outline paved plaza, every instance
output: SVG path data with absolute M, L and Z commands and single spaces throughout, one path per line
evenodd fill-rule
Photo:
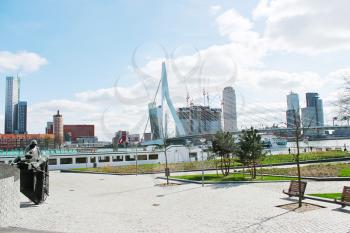
M 159 186 L 164 180 L 155 179 L 156 175 L 123 176 L 109 175 L 78 174 L 50 172 L 50 195 L 44 204 L 38 206 L 32 205 L 23 195 L 18 221 L 13 224 L 13 232 L 26 232 L 22 229 L 28 229 L 52 232 L 171 232 L 304 232 L 350 232 L 350 208 L 340 209 L 338 205 L 321 202 L 305 201 L 328 207 L 302 213 L 291 212 L 274 206 L 289 203 L 293 200 L 282 194 L 282 189 L 288 187 L 288 183 L 236 184 L 225 185 L 221 184 L 201 186 L 197 184 L 185 184 L 168 187 Z M 339 192 L 348 182 L 308 182 L 307 193 L 324 192 Z

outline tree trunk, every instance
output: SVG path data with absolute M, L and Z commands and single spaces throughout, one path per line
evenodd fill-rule
M 222 175 L 224 175 L 224 171 L 223 164 L 224 163 L 223 160 L 223 155 L 221 155 L 221 167 L 220 165 L 221 169 Z

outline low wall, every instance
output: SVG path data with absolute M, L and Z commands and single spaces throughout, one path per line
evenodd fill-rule
M 20 177 L 19 170 L 12 166 L 5 164 L 0 164 L 0 227 L 5 227 L 13 224 L 16 220 L 20 206 Z

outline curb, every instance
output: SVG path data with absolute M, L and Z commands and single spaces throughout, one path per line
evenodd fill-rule
M 277 180 L 275 181 L 221 181 L 217 182 L 211 181 L 204 181 L 204 184 L 232 184 L 247 183 L 245 184 L 254 183 L 279 183 L 290 182 L 290 180 Z M 202 184 L 202 182 L 200 181 L 189 180 L 183 179 L 173 178 L 169 178 L 169 180 L 174 181 L 182 182 L 185 183 L 189 183 Z M 166 177 L 156 177 L 156 179 L 159 179 L 166 180 Z
M 324 198 L 307 195 L 304 195 L 304 198 L 307 199 L 318 201 L 329 203 L 334 204 L 339 204 L 337 203 L 333 200 L 328 198 Z
M 157 174 L 161 174 L 158 172 L 150 173 L 152 172 L 146 173 L 137 173 L 139 174 L 133 173 L 111 173 L 101 172 L 85 171 L 81 171 L 71 170 L 61 169 L 60 172 L 63 173 L 74 173 L 91 174 L 108 175 L 118 175 L 122 176 L 127 175 L 144 175 Z
M 316 181 L 350 181 L 350 177 L 309 177 L 301 176 L 301 179 Z M 298 176 L 279 175 L 270 174 L 262 174 L 262 176 L 268 176 L 281 177 L 294 178 L 298 178 Z

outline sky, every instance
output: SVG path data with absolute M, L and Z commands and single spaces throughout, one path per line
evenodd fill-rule
M 338 110 L 335 104 L 342 92 L 345 78 L 350 75 L 350 16 L 347 11 L 350 7 L 349 0 L 333 0 L 331 5 L 327 0 L 220 0 L 181 0 L 175 1 L 153 0 L 103 0 L 35 0 L 31 1 L 11 0 L 0 0 L 0 133 L 4 126 L 5 78 L 9 75 L 19 75 L 21 79 L 21 100 L 28 101 L 28 133 L 44 133 L 46 122 L 52 120 L 52 116 L 59 108 L 66 124 L 95 124 L 97 137 L 102 140 L 110 140 L 117 130 L 127 130 L 132 133 L 143 133 L 147 119 L 147 104 L 153 100 L 160 77 L 162 60 L 167 64 L 170 94 L 176 107 L 185 106 L 187 94 L 195 104 L 203 104 L 202 89 L 209 93 L 211 106 L 220 108 L 223 87 L 232 86 L 236 89 L 239 128 L 253 126 L 258 127 L 285 123 L 286 95 L 291 91 L 297 92 L 301 101 L 301 107 L 305 107 L 305 92 L 318 92 L 323 100 L 326 123 L 330 125 Z

